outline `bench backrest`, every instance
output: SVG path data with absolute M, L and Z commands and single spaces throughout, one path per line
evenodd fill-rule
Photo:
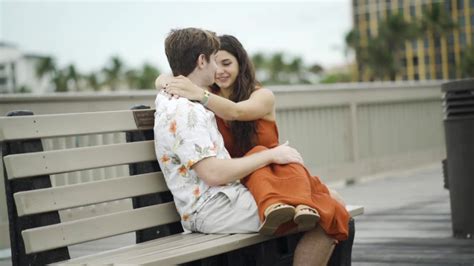
M 18 256 L 53 250 L 71 245 L 144 229 L 175 223 L 173 229 L 168 228 L 168 234 L 178 232 L 176 224 L 180 219 L 156 160 L 152 130 L 154 119 L 154 110 L 134 110 L 54 115 L 31 115 L 0 118 L 0 141 L 2 141 L 7 195 L 10 194 L 14 203 L 9 205 L 10 227 L 12 241 L 12 254 L 16 248 L 13 245 L 24 247 L 24 251 L 16 251 Z M 133 142 L 47 151 L 42 151 L 40 139 L 44 138 L 106 133 L 127 132 L 127 140 Z M 130 165 L 130 175 L 117 178 L 56 187 L 51 187 L 49 175 L 113 166 Z M 58 217 L 58 211 L 82 206 L 113 201 L 128 198 L 134 199 L 134 209 L 71 221 L 61 222 Z M 138 242 L 158 237 L 155 232 L 154 236 L 138 235 Z M 33 142 L 40 146 L 30 152 L 24 153 Z M 22 239 L 18 238 L 21 230 Z

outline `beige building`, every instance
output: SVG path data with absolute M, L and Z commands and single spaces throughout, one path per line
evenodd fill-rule
M 395 56 L 401 68 L 396 76 L 396 80 L 414 80 L 449 79 L 462 78 L 461 71 L 461 60 L 466 49 L 474 44 L 474 0 L 352 0 L 354 29 L 360 33 L 360 46 L 365 47 L 370 37 L 377 36 L 379 23 L 391 14 L 402 13 L 407 21 L 415 21 L 421 19 L 423 12 L 423 8 L 436 2 L 440 4 L 445 13 L 449 15 L 457 27 L 445 36 L 431 38 L 427 35 L 421 38 L 406 42 L 402 53 Z M 372 79 L 370 71 L 359 61 L 354 69 L 356 81 L 368 81 Z

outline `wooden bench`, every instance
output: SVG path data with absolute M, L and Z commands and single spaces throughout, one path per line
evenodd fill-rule
M 189 263 L 193 265 L 274 265 L 291 264 L 293 250 L 301 234 L 277 238 L 253 234 L 206 235 L 197 233 L 183 234 L 178 215 L 155 156 L 153 136 L 154 109 L 135 110 L 47 115 L 34 115 L 30 112 L 12 112 L 6 117 L 0 118 L 0 138 L 2 148 L 10 230 L 12 261 L 14 265 L 42 265 L 51 263 L 66 264 L 111 264 L 116 263 L 150 265 L 161 265 Z M 41 139 L 47 138 L 108 133 L 126 132 L 127 143 L 123 143 L 43 151 Z M 126 176 L 63 186 L 51 186 L 50 175 L 114 166 L 128 164 L 130 173 Z M 70 258 L 68 246 L 122 234 L 136 232 L 136 244 L 77 258 Z M 129 209 L 71 221 L 60 221 L 59 211 L 84 206 L 114 201 L 129 198 L 133 199 L 133 209 Z M 349 206 L 348 211 L 354 216 L 363 213 L 363 207 Z

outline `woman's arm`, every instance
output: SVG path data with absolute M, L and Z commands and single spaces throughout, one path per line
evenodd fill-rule
M 263 118 L 274 111 L 275 98 L 273 93 L 269 89 L 262 88 L 253 92 L 248 100 L 243 101 L 236 103 L 223 97 L 211 93 L 206 106 L 218 116 L 225 120 L 251 121 Z M 190 100 L 194 100 L 201 101 L 204 96 L 204 89 L 194 84 L 188 79 L 182 76 L 179 76 L 168 81 L 165 90 L 169 94 L 187 98 Z

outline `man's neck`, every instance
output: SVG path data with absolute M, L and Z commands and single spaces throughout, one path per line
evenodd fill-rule
M 194 72 L 191 72 L 187 77 L 191 82 L 198 86 L 202 88 L 206 88 L 207 86 L 206 84 L 202 84 L 204 83 L 201 77 Z

